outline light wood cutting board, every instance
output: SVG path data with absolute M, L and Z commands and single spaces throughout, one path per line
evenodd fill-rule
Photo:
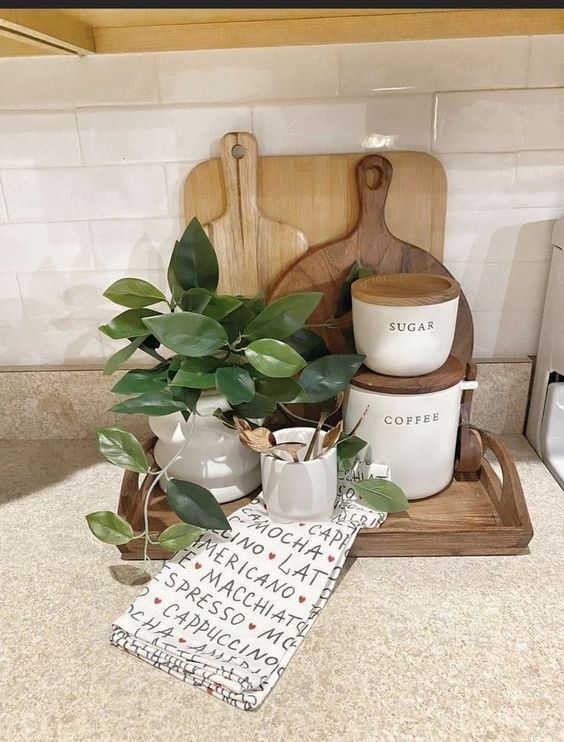
M 257 171 L 257 205 L 263 215 L 293 227 L 304 233 L 310 246 L 336 239 L 348 233 L 358 221 L 359 206 L 354 167 L 367 154 L 350 154 L 259 157 Z M 392 163 L 393 175 L 385 207 L 386 223 L 391 232 L 401 240 L 421 247 L 442 261 L 446 208 L 446 177 L 442 165 L 431 155 L 415 152 L 384 152 L 384 156 Z M 184 191 L 186 220 L 196 215 L 204 225 L 217 219 L 227 210 L 227 193 L 220 159 L 211 159 L 197 165 L 188 175 Z M 285 260 L 273 259 L 278 247 L 261 242 L 250 258 L 267 267 L 261 273 L 269 278 L 295 260 L 300 249 L 294 250 Z M 229 268 L 231 285 L 245 286 L 249 283 L 245 272 L 232 263 Z M 259 288 L 268 289 L 267 283 L 262 282 Z M 276 271 L 271 270 L 276 263 Z
M 220 216 L 204 224 L 204 228 L 215 247 L 220 267 L 220 279 L 219 290 L 224 293 L 252 296 L 262 289 L 266 289 L 288 264 L 301 256 L 309 248 L 306 236 L 292 225 L 264 215 L 257 204 L 257 180 L 258 150 L 256 140 L 252 134 L 244 132 L 227 133 L 221 140 L 221 171 L 226 201 L 225 209 Z

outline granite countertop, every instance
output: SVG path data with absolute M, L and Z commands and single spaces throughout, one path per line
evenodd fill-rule
M 564 581 L 564 494 L 522 437 L 507 438 L 515 453 L 535 531 L 530 555 L 513 557 L 435 558 L 380 558 L 349 560 L 347 571 L 315 625 L 265 704 L 256 713 L 237 710 L 109 645 L 110 624 L 139 592 L 139 565 L 121 562 L 115 549 L 97 542 L 88 532 L 83 515 L 92 510 L 115 507 L 121 472 L 101 461 L 93 445 L 86 441 L 43 440 L 0 443 L 1 465 L 4 482 L 0 503 L 2 586 L 0 673 L 0 740 L 95 740 L 99 742 L 154 740 L 320 741 L 485 740 L 562 740 L 563 719 Z

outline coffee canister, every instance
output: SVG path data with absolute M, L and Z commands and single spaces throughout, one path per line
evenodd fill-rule
M 456 440 L 459 425 L 462 391 L 477 388 L 477 382 L 463 380 L 464 370 L 459 361 L 451 355 L 445 364 L 434 373 L 403 379 L 375 374 L 364 368 L 352 380 L 348 390 L 344 413 L 345 430 L 351 430 L 364 413 L 364 417 L 356 433 L 369 444 L 361 455 L 368 461 L 385 464 L 391 468 L 391 479 L 403 489 L 408 499 L 415 500 L 436 494 L 450 484 L 454 471 Z
M 429 373 L 439 368 L 446 362 L 451 350 L 455 331 L 460 289 L 458 284 L 452 277 L 417 273 L 396 273 L 375 275 L 359 279 L 352 284 L 352 305 L 353 327 L 357 350 L 366 356 L 365 365 L 376 373 L 398 376 L 414 376 Z

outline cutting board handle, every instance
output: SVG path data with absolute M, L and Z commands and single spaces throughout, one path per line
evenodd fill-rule
M 221 139 L 221 159 L 226 193 L 227 211 L 241 217 L 257 212 L 257 173 L 258 151 L 257 141 L 253 135 L 247 132 L 229 132 Z
M 358 190 L 360 209 L 358 227 L 364 227 L 382 229 L 388 232 L 385 225 L 384 212 L 385 204 L 392 176 L 392 167 L 388 160 L 381 156 L 375 154 L 364 157 L 356 166 L 356 178 Z

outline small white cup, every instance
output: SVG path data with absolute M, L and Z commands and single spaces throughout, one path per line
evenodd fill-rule
M 264 501 L 270 518 L 275 522 L 312 521 L 327 521 L 333 516 L 337 490 L 337 458 L 336 447 L 332 447 L 320 456 L 309 461 L 287 462 L 266 454 L 261 454 L 261 470 Z M 306 445 L 310 442 L 315 429 L 305 428 L 285 428 L 274 433 L 277 443 L 300 442 Z M 319 433 L 319 446 L 325 435 L 324 431 Z

